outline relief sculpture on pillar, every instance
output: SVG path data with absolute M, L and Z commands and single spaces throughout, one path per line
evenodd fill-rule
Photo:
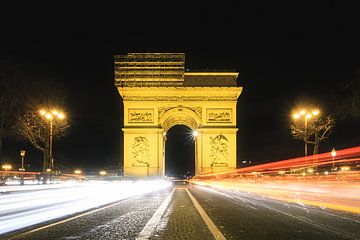
M 210 146 L 211 144 L 210 157 L 212 161 L 211 166 L 212 167 L 227 167 L 228 165 L 229 152 L 228 151 L 229 146 L 228 145 L 228 139 L 223 135 L 218 135 L 214 138 L 210 137 Z
M 132 145 L 132 155 L 134 162 L 132 165 L 134 167 L 148 167 L 149 165 L 150 154 L 149 147 L 149 143 L 147 138 L 145 137 L 139 136 L 134 138 L 134 141 Z

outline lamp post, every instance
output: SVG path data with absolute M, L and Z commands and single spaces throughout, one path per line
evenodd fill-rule
M 53 165 L 52 151 L 53 131 L 53 121 L 57 119 L 58 120 L 63 120 L 65 117 L 65 115 L 61 112 L 57 110 L 47 111 L 49 110 L 41 109 L 39 112 L 41 116 L 42 116 L 48 121 L 49 127 L 48 149 L 48 159 L 44 159 L 43 170 L 44 177 L 43 179 L 43 183 L 47 183 L 46 182 L 45 176 L 47 168 L 47 164 L 51 163 L 50 164 L 50 170 L 51 168 L 50 175 L 50 183 L 54 166 Z
M 21 173 L 22 171 L 21 175 L 21 179 L 20 184 L 23 185 L 24 185 L 24 174 L 23 172 L 25 171 L 24 166 L 24 160 L 25 154 L 25 150 L 20 150 L 21 162 Z
M 319 110 L 315 109 L 310 112 L 307 112 L 307 110 L 303 109 L 299 111 L 294 113 L 293 115 L 293 119 L 295 120 L 302 119 L 304 120 L 304 140 L 305 144 L 304 148 L 305 156 L 309 155 L 308 154 L 308 150 L 307 148 L 308 142 L 308 121 L 313 117 L 319 115 Z
M 332 160 L 332 167 L 331 171 L 334 171 L 335 169 L 335 161 L 334 161 L 337 154 L 335 149 L 333 148 L 331 152 Z

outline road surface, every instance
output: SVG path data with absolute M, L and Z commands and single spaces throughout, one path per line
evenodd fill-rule
M 319 207 L 281 201 L 254 193 L 222 190 L 206 187 L 187 185 L 174 185 L 167 187 L 160 188 L 156 191 L 146 192 L 125 198 L 106 205 L 50 221 L 2 235 L 2 239 L 64 239 L 69 240 L 84 239 L 225 239 L 360 239 L 360 215 L 354 213 L 325 209 Z

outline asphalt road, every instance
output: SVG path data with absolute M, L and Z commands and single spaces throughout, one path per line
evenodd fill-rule
M 360 239 L 360 216 L 355 214 L 285 202 L 261 196 L 256 194 L 243 192 L 234 192 L 194 186 L 180 185 L 121 200 L 101 208 L 97 208 L 79 215 L 74 215 L 64 218 L 19 231 L 0 239 L 63 239 L 69 240 L 82 239 L 231 239 L 313 239 L 319 240 L 324 239 Z
M 251 193 L 239 192 L 220 191 L 212 189 L 198 187 L 190 190 L 198 200 L 202 207 L 206 210 L 210 217 L 220 229 L 227 239 L 304 239 L 309 240 L 314 239 L 318 240 L 323 239 L 360 239 L 360 215 L 315 207 L 294 203 L 288 203 L 254 194 Z

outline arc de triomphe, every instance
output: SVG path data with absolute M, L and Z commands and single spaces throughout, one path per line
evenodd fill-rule
M 236 168 L 236 135 L 237 131 L 236 122 L 236 108 L 237 100 L 242 91 L 242 87 L 237 86 L 238 72 L 191 72 L 185 70 L 185 53 L 128 53 L 127 55 L 115 55 L 115 85 L 123 99 L 124 107 L 124 176 L 165 176 L 165 150 L 166 133 L 172 126 L 181 124 L 190 128 L 194 132 L 195 150 L 195 176 L 204 173 L 232 170 Z

